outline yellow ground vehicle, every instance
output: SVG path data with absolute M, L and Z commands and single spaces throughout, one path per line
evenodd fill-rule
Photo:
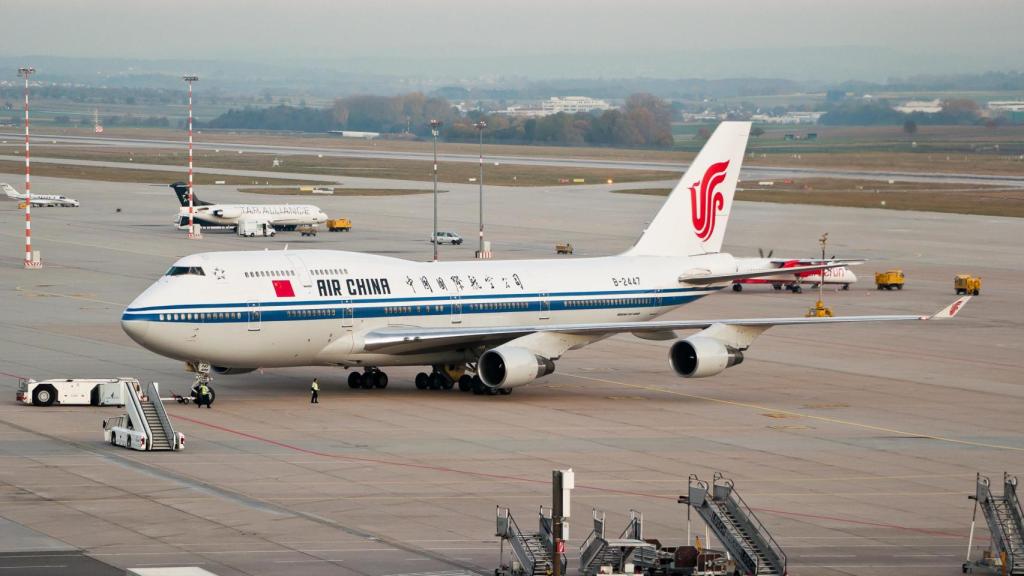
M 890 290 L 893 289 L 902 290 L 905 280 L 902 270 L 894 269 L 883 272 L 876 272 L 875 277 L 876 286 L 878 290 L 886 289 Z
M 349 218 L 329 219 L 326 224 L 329 231 L 332 232 L 341 231 L 346 232 L 350 231 L 352 224 Z
M 832 317 L 833 313 L 831 309 L 825 306 L 823 300 L 818 300 L 814 306 L 808 309 L 808 311 L 805 315 L 805 317 Z
M 981 278 L 965 274 L 961 274 L 954 277 L 954 286 L 956 294 L 976 295 L 980 294 L 981 284 Z
M 573 254 L 574 250 L 571 242 L 567 242 L 564 244 L 555 244 L 555 250 L 556 254 Z

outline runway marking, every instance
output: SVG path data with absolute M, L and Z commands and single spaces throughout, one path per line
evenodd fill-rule
M 28 295 L 39 295 L 51 297 L 61 297 L 75 300 L 79 300 L 112 305 L 123 307 L 127 305 L 122 303 L 92 298 L 80 295 L 58 293 L 56 292 L 48 292 L 28 289 L 16 286 L 15 291 Z
M 1011 446 L 978 442 L 928 434 L 912 432 L 824 416 L 809 414 L 750 403 L 723 399 L 666 389 L 653 386 L 633 384 L 601 378 L 563 372 L 562 374 L 570 377 L 662 393 L 719 404 L 745 408 L 767 413 L 784 414 L 829 423 L 897 435 L 909 438 L 918 438 L 927 439 L 954 444 L 1018 452 L 1024 452 L 1024 446 Z

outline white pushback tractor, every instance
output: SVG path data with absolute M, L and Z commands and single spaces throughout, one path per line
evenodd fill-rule
M 185 438 L 183 434 L 173 429 L 159 394 L 158 384 L 154 382 L 144 384 L 136 381 L 123 381 L 126 413 L 122 415 L 105 419 L 103 423 L 104 440 L 113 445 L 139 450 L 184 450 Z
M 40 381 L 29 379 L 19 380 L 16 398 L 18 402 L 40 406 L 66 405 L 121 406 L 125 405 L 125 383 L 139 383 L 136 378 L 110 378 L 108 379 L 56 379 Z

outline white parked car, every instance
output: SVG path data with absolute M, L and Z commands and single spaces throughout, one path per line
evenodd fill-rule
M 444 231 L 438 231 L 436 234 L 436 239 L 432 238 L 431 242 L 436 241 L 437 244 L 444 244 L 459 245 L 463 243 L 463 238 L 454 232 Z

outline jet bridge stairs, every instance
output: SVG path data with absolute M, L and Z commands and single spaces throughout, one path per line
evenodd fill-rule
M 737 493 L 731 480 L 716 472 L 711 485 L 692 474 L 689 478 L 688 496 L 680 496 L 679 501 L 692 507 L 701 517 L 736 563 L 742 574 L 785 576 L 787 568 L 787 557 L 753 512 Z

